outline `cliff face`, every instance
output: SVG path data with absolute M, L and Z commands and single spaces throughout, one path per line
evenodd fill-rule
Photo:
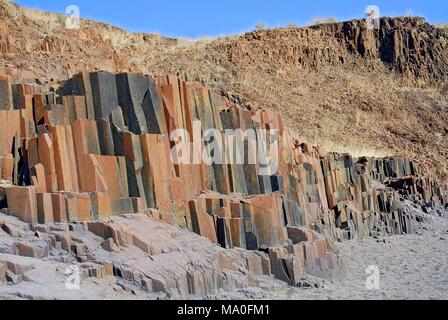
M 431 81 L 446 81 L 448 74 L 448 64 L 447 31 L 427 24 L 423 18 L 382 18 L 380 22 L 380 28 L 376 30 L 368 30 L 363 20 L 311 27 L 316 30 L 322 30 L 324 34 L 335 38 L 351 52 L 359 55 L 364 58 L 373 59 L 378 59 L 387 64 L 392 68 L 410 78 L 417 78 Z M 345 61 L 340 58 L 340 62 Z M 337 60 L 334 56 L 333 60 Z
M 0 50 L 4 61 L 14 64 L 19 61 L 29 70 L 38 71 L 45 63 L 50 67 L 47 72 L 38 75 L 64 79 L 67 73 L 74 73 L 81 68 L 69 63 L 69 58 L 79 57 L 78 62 L 87 69 L 106 69 L 111 72 L 126 71 L 139 71 L 150 73 L 177 67 L 181 73 L 190 73 L 196 67 L 202 67 L 195 64 L 199 54 L 207 63 L 212 62 L 222 67 L 238 66 L 241 73 L 245 67 L 264 67 L 274 71 L 283 65 L 316 69 L 328 66 L 334 66 L 354 63 L 363 65 L 381 62 L 409 78 L 430 81 L 446 81 L 448 72 L 447 29 L 430 25 L 422 18 L 381 18 L 380 29 L 368 31 L 365 20 L 358 20 L 300 28 L 291 28 L 262 30 L 241 35 L 201 41 L 192 41 L 168 38 L 158 35 L 131 33 L 112 26 L 92 21 L 83 20 L 80 31 L 64 29 L 64 16 L 22 8 L 8 1 L 0 1 L 2 23 L 0 27 Z M 186 55 L 193 59 L 190 66 L 184 66 L 180 55 Z M 49 56 L 60 63 L 59 65 L 46 63 Z M 21 52 L 33 56 L 20 58 L 16 55 Z M 95 55 L 102 55 L 103 65 Z M 93 53 L 86 57 L 87 52 Z
M 229 63 L 249 66 L 253 64 L 270 66 L 273 72 L 282 65 L 292 65 L 299 67 L 318 69 L 328 66 L 335 66 L 353 63 L 357 64 L 376 63 L 380 62 L 411 79 L 421 79 L 429 81 L 446 81 L 448 73 L 448 50 L 447 41 L 448 35 L 445 29 L 437 28 L 427 24 L 423 18 L 381 18 L 380 28 L 376 30 L 369 30 L 364 19 L 332 24 L 321 25 L 300 29 L 296 28 L 265 30 L 249 33 L 239 38 L 231 38 L 211 45 L 212 50 L 224 53 L 218 57 L 219 63 L 225 65 Z
M 413 233 L 413 217 L 402 208 L 399 194 L 421 206 L 443 207 L 447 202 L 442 186 L 432 179 L 427 166 L 420 166 L 404 157 L 384 158 L 355 158 L 348 154 L 327 153 L 320 148 L 309 144 L 284 124 L 279 114 L 265 109 L 247 110 L 195 82 L 187 82 L 173 76 L 155 78 L 133 73 L 82 72 L 59 86 L 54 84 L 50 88 L 6 74 L 0 78 L 0 120 L 4 125 L 0 127 L 0 180 L 0 204 L 7 212 L 31 224 L 102 221 L 116 215 L 142 213 L 196 232 L 224 248 L 237 248 L 266 251 L 270 267 L 263 271 L 293 285 L 298 285 L 304 273 L 326 278 L 340 277 L 339 264 L 332 241 L 388 234 Z M 150 254 L 150 245 L 127 233 L 110 230 L 107 223 L 90 224 L 89 230 L 111 243 L 132 245 Z M 178 152 L 172 151 L 179 139 L 171 134 L 177 130 L 185 130 L 180 136 L 187 145 Z M 233 159 L 239 145 L 244 156 L 241 160 Z M 210 129 L 214 129 L 214 139 L 204 137 Z M 198 162 L 192 160 L 198 151 L 200 155 Z M 251 162 L 250 155 L 259 155 Z M 247 132 L 241 137 L 237 132 Z M 216 157 L 209 163 L 208 157 Z
M 293 28 L 256 31 L 238 37 L 222 38 L 198 48 L 179 49 L 171 55 L 163 67 L 156 65 L 154 69 L 188 75 L 226 94 L 232 101 L 245 104 L 249 108 L 267 107 L 280 112 L 288 125 L 296 130 L 305 138 L 331 150 L 380 156 L 396 154 L 405 155 L 419 162 L 432 164 L 439 177 L 445 177 L 448 171 L 447 150 L 444 146 L 448 143 L 446 82 L 448 73 L 447 30 L 433 27 L 419 18 L 382 18 L 379 30 L 368 30 L 363 20 L 304 28 Z
M 77 260 L 93 264 L 95 257 L 85 254 L 85 245 L 93 233 L 105 251 L 112 252 L 119 247 L 139 248 L 139 257 L 158 256 L 158 243 L 115 215 L 140 213 L 193 231 L 225 249 L 236 249 L 238 264 L 251 273 L 275 277 L 292 285 L 299 285 L 304 273 L 326 278 L 340 278 L 342 271 L 333 241 L 380 235 L 413 233 L 413 217 L 403 208 L 401 200 L 408 199 L 416 205 L 436 209 L 447 205 L 445 175 L 448 171 L 448 96 L 436 85 L 446 81 L 447 69 L 446 31 L 432 27 L 419 18 L 382 19 L 380 30 L 367 30 L 363 20 L 304 28 L 265 30 L 210 41 L 185 43 L 155 35 L 134 34 L 92 21 L 84 21 L 81 30 L 64 30 L 59 16 L 24 9 L 1 0 L 0 58 L 5 67 L 0 69 L 0 208 L 30 224 L 58 224 L 73 229 L 80 221 L 86 237 L 73 251 Z M 143 267 L 132 280 L 144 291 L 184 294 L 197 291 L 190 282 L 217 290 L 230 285 L 218 279 L 221 273 L 207 270 L 200 274 L 165 274 L 161 277 L 146 272 Z M 72 250 L 66 242 L 74 236 L 69 233 L 62 237 L 47 231 L 42 243 L 27 238 L 8 249 L 12 255 L 31 255 L 40 259 L 65 246 L 68 255 Z M 178 139 L 198 143 L 195 150 L 188 145 L 181 153 L 191 151 L 225 155 L 226 162 L 173 163 L 171 150 L 177 142 L 169 138 L 177 129 L 186 131 Z M 233 161 L 237 130 L 253 130 L 259 133 L 241 144 L 243 153 L 278 158 L 278 166 L 271 172 L 260 159 L 252 163 Z M 92 271 L 123 277 L 129 270 L 120 265 L 121 255 L 116 255 L 113 261 Z M 224 142 L 193 140 L 210 129 Z M 21 226 L 22 231 L 11 229 L 6 220 L 0 223 L 9 235 L 29 234 L 28 226 Z M 219 270 L 227 268 L 224 257 L 218 257 Z M 199 268 L 216 260 L 214 256 L 207 256 Z M 147 76 L 140 72 L 156 74 L 177 74 L 181 76 Z M 267 136 L 259 130 L 275 130 L 276 136 Z M 416 87 L 416 82 L 427 83 L 424 89 Z M 351 151 L 333 153 L 325 149 Z M 152 223 L 140 218 L 150 229 Z M 253 142 L 259 149 L 250 149 Z M 241 249 L 261 252 L 248 253 Z
M 403 155 L 433 167 L 434 173 L 443 179 L 448 173 L 447 151 L 448 137 L 448 98 L 446 94 L 447 56 L 447 30 L 429 25 L 420 18 L 385 18 L 381 20 L 381 29 L 368 31 L 363 20 L 304 28 L 293 28 L 255 31 L 242 35 L 209 40 L 191 41 L 167 38 L 162 36 L 127 32 L 111 26 L 92 21 L 83 21 L 80 30 L 64 30 L 62 16 L 22 8 L 7 1 L 0 1 L 0 15 L 3 23 L 0 34 L 0 66 L 10 65 L 34 72 L 44 83 L 46 79 L 65 79 L 82 70 L 104 70 L 112 72 L 140 72 L 154 75 L 171 74 L 187 75 L 189 80 L 199 80 L 208 87 L 229 97 L 231 101 L 240 103 L 251 108 L 267 108 L 280 112 L 286 123 L 308 141 L 334 151 L 373 156 Z

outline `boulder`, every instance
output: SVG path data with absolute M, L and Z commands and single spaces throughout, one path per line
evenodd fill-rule
M 23 187 L 11 186 L 6 189 L 6 193 L 8 208 L 11 214 L 25 222 L 29 223 L 34 224 L 38 222 L 37 206 L 37 200 L 35 187 Z

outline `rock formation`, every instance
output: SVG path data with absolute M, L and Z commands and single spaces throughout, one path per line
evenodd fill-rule
M 193 231 L 226 249 L 238 248 L 264 252 L 247 257 L 248 269 L 252 268 L 297 286 L 304 273 L 332 280 L 342 273 L 332 241 L 382 234 L 412 233 L 412 217 L 400 207 L 400 194 L 423 206 L 447 205 L 442 186 L 428 175 L 428 169 L 417 165 L 405 157 L 357 159 L 347 154 L 327 153 L 321 148 L 308 144 L 284 125 L 278 113 L 264 109 L 248 110 L 194 82 L 185 81 L 174 76 L 152 77 L 134 73 L 82 72 L 67 81 L 49 86 L 41 85 L 22 77 L 27 74 L 8 69 L 0 78 L 0 175 L 0 204 L 6 212 L 33 226 L 82 223 L 83 228 L 101 238 L 103 248 L 109 252 L 121 246 L 138 248 L 150 257 L 157 256 L 161 249 L 145 239 L 143 229 L 133 232 L 114 225 L 118 215 L 145 213 L 153 218 Z M 187 163 L 172 161 L 181 155 L 172 151 L 177 142 L 171 134 L 181 129 L 186 133 L 182 136 L 193 156 L 199 150 L 232 159 L 236 148 L 231 141 L 240 138 L 235 132 L 252 129 L 259 134 L 242 139 L 243 162 L 208 163 L 204 161 Z M 55 247 L 73 252 L 73 235 L 50 232 L 42 238 L 41 245 L 29 244 L 26 239 L 9 248 L 9 253 L 40 258 L 48 256 Z M 133 275 L 134 282 L 154 292 L 186 291 L 188 281 L 197 281 L 188 276 L 180 277 L 171 284 L 147 275 Z M 215 129 L 223 144 L 215 144 L 216 139 L 201 139 L 209 129 Z M 78 261 L 93 262 L 83 248 L 74 250 Z M 261 159 L 278 159 L 278 170 L 269 171 Z M 16 232 L 3 222 L 2 228 L 11 236 L 20 238 L 27 230 Z M 215 276 L 206 272 L 201 277 L 212 277 L 208 285 L 215 286 Z M 254 163 L 245 160 L 252 153 L 259 155 Z M 125 277 L 117 268 L 113 274 Z M 266 134 L 270 129 L 276 136 Z
M 239 249 L 225 250 L 198 236 L 183 231 L 177 227 L 158 222 L 145 215 L 114 217 L 101 222 L 77 223 L 56 223 L 49 226 L 42 225 L 31 227 L 13 217 L 0 214 L 0 239 L 1 243 L 0 264 L 0 297 L 4 295 L 28 297 L 35 299 L 95 299 L 104 298 L 109 299 L 138 298 L 149 297 L 153 299 L 203 298 L 251 287 L 258 287 L 262 283 L 269 285 L 282 285 L 273 280 L 268 256 L 264 253 Z M 73 266 L 79 268 L 81 281 L 83 290 L 67 290 L 65 284 L 67 279 L 66 272 Z
M 447 113 L 448 97 L 445 93 L 447 74 L 447 29 L 432 25 L 417 17 L 381 18 L 380 30 L 367 30 L 365 19 L 301 28 L 293 27 L 263 30 L 225 37 L 193 40 L 167 38 L 161 35 L 127 32 L 116 27 L 95 21 L 82 20 L 80 30 L 66 30 L 62 16 L 21 7 L 8 0 L 0 0 L 0 20 L 2 24 L 0 35 L 0 67 L 13 66 L 32 71 L 40 78 L 65 80 L 81 70 L 104 70 L 112 72 L 138 72 L 157 75 L 170 74 L 188 75 L 188 79 L 200 81 L 213 91 L 226 93 L 233 102 L 279 111 L 287 125 L 295 130 L 306 140 L 335 151 L 380 157 L 397 154 L 404 155 L 419 163 L 430 164 L 440 178 L 448 181 L 448 153 Z

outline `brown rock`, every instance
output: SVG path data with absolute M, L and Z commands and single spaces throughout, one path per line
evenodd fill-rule
M 12 214 L 23 221 L 29 223 L 34 224 L 38 222 L 37 208 L 37 203 L 36 192 L 35 187 L 17 187 L 13 186 L 6 189 L 8 207 Z
M 312 241 L 316 240 L 317 238 L 316 234 L 310 230 L 308 230 L 304 228 L 292 227 L 287 227 L 289 239 L 290 238 L 293 242 L 293 244 L 298 244 L 303 242 Z
M 112 238 L 108 238 L 110 239 L 106 239 L 101 245 L 102 248 L 107 251 L 112 252 L 118 252 L 120 251 L 119 247 Z
M 71 251 L 71 236 L 69 232 L 55 232 L 54 235 L 56 236 L 56 240 L 60 242 L 61 242 L 61 248 L 70 253 Z
M 37 206 L 38 222 L 41 224 L 48 224 L 53 222 L 54 220 L 53 210 L 52 195 L 48 193 L 37 193 L 36 196 L 37 202 Z
M 13 110 L 13 104 L 12 87 L 11 80 L 9 76 L 1 76 L 0 74 L 0 110 Z
M 56 222 L 66 222 L 67 220 L 66 200 L 63 194 L 51 194 L 52 205 L 54 220 Z

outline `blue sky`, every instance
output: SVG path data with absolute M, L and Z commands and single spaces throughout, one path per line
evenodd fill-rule
M 262 23 L 269 27 L 285 26 L 289 24 L 305 25 L 317 17 L 333 17 L 339 20 L 345 20 L 364 17 L 365 8 L 369 5 L 375 4 L 380 8 L 382 16 L 401 16 L 409 14 L 423 16 L 432 23 L 448 22 L 448 0 L 430 0 L 424 1 L 406 0 L 339 0 L 333 1 L 315 0 L 311 1 L 287 0 L 117 0 L 13 0 L 21 5 L 53 12 L 65 12 L 65 8 L 69 5 L 77 5 L 80 9 L 81 17 L 98 20 L 116 25 L 130 31 L 150 32 L 159 33 L 166 36 L 197 38 L 203 36 L 216 36 L 233 34 L 253 30 L 256 23 Z

